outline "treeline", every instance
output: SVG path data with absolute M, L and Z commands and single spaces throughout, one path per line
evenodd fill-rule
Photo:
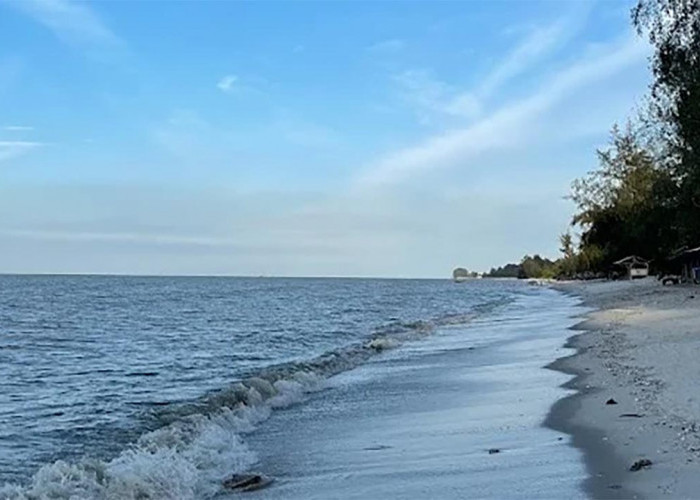
M 653 261 L 653 266 L 662 270 L 669 257 L 680 249 L 700 246 L 700 0 L 640 0 L 631 13 L 631 21 L 639 36 L 647 38 L 653 47 L 650 63 L 653 78 L 648 97 L 643 107 L 622 126 L 613 125 L 608 145 L 597 151 L 598 167 L 573 183 L 569 197 L 576 205 L 571 224 L 572 230 L 560 236 L 561 257 L 554 261 L 537 256 L 525 256 L 520 263 L 493 269 L 484 275 L 490 277 L 548 278 L 594 277 L 602 276 L 609 272 L 614 262 L 632 254 Z M 578 242 L 573 240 L 572 232 L 579 234 Z
M 545 279 L 583 277 L 596 277 L 591 271 L 580 271 L 580 269 L 589 266 L 580 265 L 579 260 L 585 258 L 583 253 L 574 254 L 570 235 L 565 235 L 562 239 L 562 251 L 565 255 L 561 258 L 553 261 L 547 258 L 544 258 L 539 255 L 530 256 L 528 255 L 524 256 L 518 264 L 510 263 L 498 268 L 493 268 L 483 276 L 494 278 L 518 278 L 522 279 L 535 278 Z
M 637 116 L 622 127 L 613 126 L 609 146 L 597 152 L 598 168 L 572 184 L 570 197 L 577 207 L 571 226 L 580 233 L 580 240 L 574 249 L 571 236 L 565 233 L 561 238 L 563 256 L 558 265 L 560 270 L 567 275 L 605 271 L 618 259 L 634 254 L 662 263 L 676 250 L 684 246 L 700 246 L 700 2 L 696 0 L 641 0 L 632 12 L 632 22 L 639 35 L 648 38 L 654 48 L 651 63 L 653 81 L 647 103 Z

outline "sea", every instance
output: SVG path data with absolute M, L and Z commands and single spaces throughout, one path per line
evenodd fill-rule
M 560 387 L 570 377 L 545 367 L 549 362 L 572 353 L 563 346 L 581 310 L 578 300 L 550 289 L 513 280 L 474 280 L 458 284 L 445 280 L 0 275 L 0 499 L 255 499 L 584 498 L 585 467 L 580 451 L 573 447 L 568 436 L 542 426 L 550 407 L 570 392 Z M 259 474 L 270 484 L 253 492 L 234 491 L 224 485 L 234 474 Z

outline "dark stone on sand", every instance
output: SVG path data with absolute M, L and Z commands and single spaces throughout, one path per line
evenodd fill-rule
M 619 415 L 622 418 L 642 418 L 643 416 L 642 414 L 634 413 L 624 413 Z
M 609 486 L 610 489 L 621 489 L 621 485 L 615 484 Z
M 492 448 L 488 450 L 489 455 L 490 454 L 495 454 L 500 453 L 500 449 L 494 448 Z
M 242 491 L 250 491 L 262 488 L 268 485 L 272 481 L 270 479 L 258 474 L 235 474 L 223 481 L 222 486 L 227 489 Z
M 630 471 L 634 471 L 635 472 L 640 470 L 644 468 L 651 467 L 652 463 L 651 460 L 647 459 L 640 459 L 633 463 L 630 467 Z
M 614 405 L 619 404 L 613 398 L 609 398 L 611 399 L 607 400 L 605 404 L 608 405 Z

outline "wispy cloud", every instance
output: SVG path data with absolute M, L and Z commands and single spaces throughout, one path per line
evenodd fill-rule
M 449 97 L 455 93 L 455 89 L 450 85 L 438 79 L 429 70 L 421 70 L 413 69 L 403 71 L 394 75 L 393 80 L 398 86 L 401 99 L 415 109 L 419 121 L 424 124 L 430 123 L 435 115 L 453 114 L 454 110 L 449 105 L 451 98 Z
M 29 126 L 17 125 L 8 125 L 3 127 L 3 130 L 11 132 L 24 132 L 33 131 L 34 127 Z
M 266 95 L 265 90 L 269 82 L 264 78 L 253 75 L 242 76 L 237 74 L 227 74 L 217 82 L 216 87 L 223 93 L 237 96 L 256 97 L 261 97 Z
M 559 47 L 564 45 L 579 31 L 582 24 L 581 17 L 586 17 L 586 13 L 581 12 L 575 17 L 568 17 L 560 19 L 551 25 L 534 29 L 516 45 L 512 49 L 496 67 L 482 80 L 475 92 L 481 98 L 489 97 L 505 84 L 529 69 L 536 63 L 553 52 Z
M 237 75 L 231 75 L 227 75 L 222 78 L 217 84 L 217 88 L 223 92 L 228 93 L 232 92 L 234 90 L 239 79 Z
M 541 115 L 566 97 L 588 85 L 620 72 L 634 64 L 643 61 L 648 53 L 648 46 L 636 38 L 631 38 L 603 49 L 598 56 L 584 59 L 560 71 L 543 84 L 537 92 L 524 99 L 509 104 L 465 128 L 454 129 L 426 140 L 421 144 L 392 153 L 376 162 L 359 180 L 362 185 L 378 185 L 398 182 L 410 176 L 435 169 L 466 163 L 484 152 L 505 148 L 511 148 L 527 141 L 534 121 Z
M 399 85 L 401 97 L 417 110 L 419 120 L 423 123 L 429 123 L 434 115 L 473 118 L 483 112 L 486 102 L 505 85 L 516 77 L 530 70 L 540 61 L 568 42 L 580 29 L 588 12 L 578 8 L 575 15 L 562 18 L 550 25 L 533 29 L 521 40 L 486 74 L 475 88 L 464 91 L 437 78 L 432 72 L 425 70 L 407 70 L 394 75 L 393 79 Z
M 3 0 L 24 12 L 53 32 L 55 36 L 64 42 L 82 49 L 92 56 L 102 58 L 106 52 L 122 48 L 125 44 L 118 36 L 113 33 L 87 2 L 80 2 L 69 0 Z
M 117 242 L 148 243 L 164 245 L 223 246 L 238 246 L 241 244 L 235 239 L 210 236 L 197 236 L 170 234 L 148 234 L 132 232 L 108 232 L 74 231 L 26 230 L 6 230 L 1 233 L 10 236 L 46 240 L 100 242 Z
M 5 161 L 25 155 L 31 151 L 44 145 L 44 143 L 28 141 L 0 141 L 0 162 Z
M 366 47 L 369 52 L 380 54 L 390 54 L 398 52 L 402 50 L 406 47 L 406 42 L 403 40 L 395 38 L 391 39 L 383 40 Z

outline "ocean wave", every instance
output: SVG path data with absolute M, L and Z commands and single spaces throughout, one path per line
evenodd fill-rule
M 325 388 L 329 377 L 356 367 L 379 353 L 431 333 L 436 327 L 471 321 L 475 314 L 447 316 L 435 321 L 392 322 L 379 329 L 366 341 L 328 352 L 310 360 L 272 366 L 192 402 L 158 405 L 151 409 L 160 427 L 143 435 L 134 443 L 111 460 L 84 459 L 74 463 L 59 461 L 43 466 L 26 485 L 6 485 L 0 488 L 0 500 L 80 499 L 129 500 L 192 499 L 211 498 L 221 491 L 223 481 L 233 474 L 245 472 L 256 464 L 257 456 L 248 447 L 242 437 L 268 418 L 274 409 L 286 407 L 303 401 L 309 394 Z
M 0 489 L 0 498 L 4 500 L 83 499 L 125 500 L 164 499 L 190 500 L 213 497 L 221 490 L 222 480 L 234 473 L 246 470 L 256 463 L 256 457 L 242 439 L 242 435 L 253 430 L 262 421 L 268 418 L 273 408 L 287 406 L 301 400 L 313 387 L 314 382 L 310 376 L 306 381 L 280 381 L 271 387 L 251 381 L 244 385 L 248 404 L 240 402 L 233 407 L 223 407 L 213 414 L 191 414 L 161 428 L 143 435 L 134 444 L 110 461 L 85 459 L 73 464 L 58 460 L 41 468 L 26 486 L 6 485 Z

